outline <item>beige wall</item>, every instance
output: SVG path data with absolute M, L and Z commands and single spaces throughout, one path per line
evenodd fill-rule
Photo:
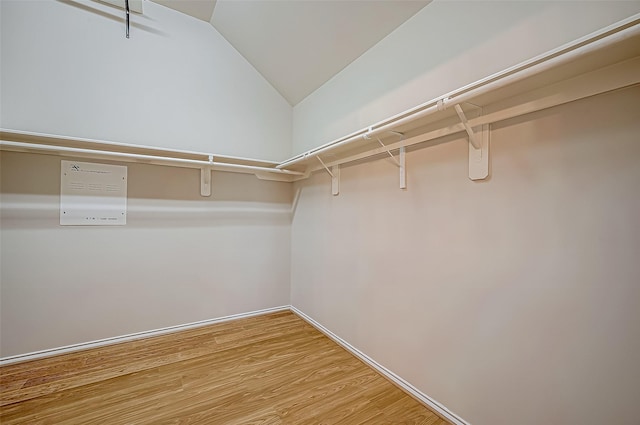
M 300 184 L 302 193 L 292 227 L 292 304 L 474 425 L 512 424 L 525 425 L 554 424 L 560 425 L 637 424 L 637 398 L 640 393 L 640 157 L 640 86 L 588 99 L 493 125 L 491 137 L 492 169 L 489 181 L 473 182 L 467 178 L 467 143 L 463 138 L 407 154 L 408 190 L 398 190 L 397 167 L 388 159 L 342 168 L 340 196 L 331 197 L 329 176 L 320 172 Z
M 43 155 L 1 152 L 1 282 L 0 291 L 1 357 L 72 344 L 289 304 L 291 184 L 261 181 L 250 175 L 215 172 L 213 176 L 213 194 L 211 198 L 200 198 L 200 170 L 128 164 L 128 218 L 126 227 L 59 227 L 60 157 Z

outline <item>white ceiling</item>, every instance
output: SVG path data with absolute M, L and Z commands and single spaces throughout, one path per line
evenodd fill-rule
M 429 0 L 151 0 L 155 2 L 211 23 L 276 89 L 292 106 L 298 103 L 429 3 Z
M 151 0 L 154 2 L 202 20 L 209 22 L 210 20 L 216 4 L 216 0 Z

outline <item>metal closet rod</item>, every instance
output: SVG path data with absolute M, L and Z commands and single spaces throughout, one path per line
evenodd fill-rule
M 558 48 L 463 87 L 404 112 L 377 123 L 350 135 L 306 152 L 283 162 L 278 165 L 280 169 L 300 163 L 310 157 L 316 156 L 359 140 L 372 138 L 385 132 L 391 131 L 403 125 L 460 103 L 467 102 L 476 97 L 501 88 L 553 68 L 567 63 L 577 58 L 595 51 L 609 47 L 627 38 L 640 34 L 640 14 L 636 14 L 624 20 Z

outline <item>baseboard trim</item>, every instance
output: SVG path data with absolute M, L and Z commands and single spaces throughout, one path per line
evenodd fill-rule
M 312 318 L 294 306 L 290 306 L 291 311 L 317 329 L 339 345 L 384 376 L 410 395 L 445 419 L 449 421 L 454 425 L 470 425 L 470 424 L 452 412 L 440 403 L 436 401 L 422 392 L 405 380 L 377 362 L 328 329 Z
M 264 309 L 210 319 L 173 326 L 108 338 L 82 343 L 44 350 L 23 354 L 0 358 L 0 366 L 45 358 L 68 353 L 120 343 L 145 338 L 191 329 L 203 326 L 256 316 L 272 313 L 291 310 L 289 305 L 286 305 L 277 307 Z

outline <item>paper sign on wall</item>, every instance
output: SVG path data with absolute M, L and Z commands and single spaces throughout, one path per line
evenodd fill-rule
M 102 164 L 61 160 L 60 225 L 126 225 L 127 196 L 127 167 Z

